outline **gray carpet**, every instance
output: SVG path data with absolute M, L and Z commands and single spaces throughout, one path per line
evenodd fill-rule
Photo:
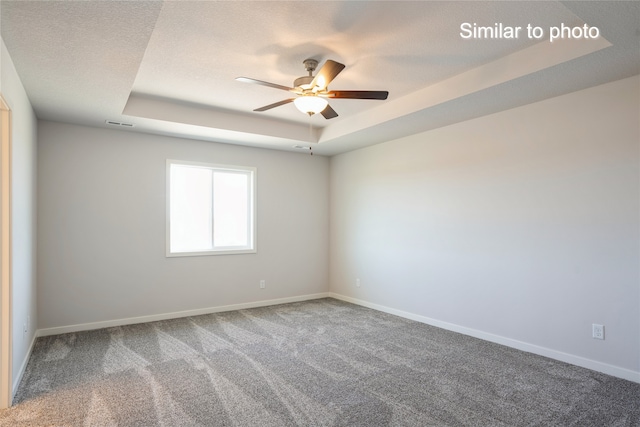
M 312 301 L 38 338 L 13 407 L 0 413 L 0 426 L 447 426 L 640 426 L 640 385 L 617 378 L 332 299 Z

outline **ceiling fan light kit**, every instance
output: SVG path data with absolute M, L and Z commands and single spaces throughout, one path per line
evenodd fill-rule
M 321 113 L 326 120 L 339 116 L 329 104 L 326 98 L 385 100 L 388 96 L 388 91 L 374 91 L 352 90 L 328 91 L 328 85 L 346 66 L 333 60 L 327 60 L 314 77 L 313 72 L 317 67 L 319 61 L 312 59 L 305 59 L 303 63 L 308 74 L 294 80 L 293 88 L 246 77 L 235 78 L 239 81 L 261 85 L 291 92 L 298 96 L 255 109 L 256 112 L 261 112 L 293 102 L 297 109 L 306 114 L 310 115 Z
M 324 98 L 320 97 L 316 95 L 304 95 L 294 99 L 294 103 L 297 108 L 302 112 L 309 115 L 317 114 L 323 111 L 328 105 L 328 101 Z

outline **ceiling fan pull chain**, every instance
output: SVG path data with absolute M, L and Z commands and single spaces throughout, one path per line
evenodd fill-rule
M 313 137 L 312 126 L 312 122 L 311 120 L 312 114 L 309 114 L 309 121 L 310 139 L 310 143 L 313 143 Z M 309 147 L 310 153 L 310 155 L 313 155 L 312 148 L 311 144 Z

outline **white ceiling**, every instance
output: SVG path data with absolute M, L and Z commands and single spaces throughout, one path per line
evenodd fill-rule
M 640 73 L 640 2 L 590 2 L 326 1 L 16 1 L 0 0 L 1 34 L 39 119 L 106 127 L 106 119 L 136 125 L 129 130 L 287 150 L 295 145 L 312 146 L 315 154 L 331 155 L 514 107 Z M 302 61 L 307 58 L 339 61 L 347 66 L 330 85 L 331 90 L 389 90 L 387 101 L 330 99 L 330 103 L 340 116 L 326 121 L 320 114 L 309 118 L 290 104 L 257 114 L 253 109 L 291 97 L 286 91 L 235 81 L 236 76 L 245 76 L 291 87 L 295 78 L 306 75 Z M 528 23 L 546 29 L 543 40 L 530 39 L 523 33 L 518 39 L 466 40 L 460 36 L 460 25 L 466 22 L 488 27 L 498 23 L 526 28 Z M 585 23 L 600 29 L 600 39 L 548 41 L 548 28 L 561 25 L 581 26 Z

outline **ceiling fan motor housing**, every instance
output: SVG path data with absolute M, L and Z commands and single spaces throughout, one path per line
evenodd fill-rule
M 310 85 L 314 78 L 313 76 L 304 76 L 298 78 L 294 80 L 293 86 L 296 88 L 307 89 L 311 89 Z
M 298 77 L 294 82 L 293 86 L 296 88 L 300 88 L 304 90 L 312 89 L 310 85 L 314 78 L 312 74 L 318 66 L 318 61 L 314 59 L 305 59 L 303 63 L 307 72 L 309 73 L 308 76 Z

